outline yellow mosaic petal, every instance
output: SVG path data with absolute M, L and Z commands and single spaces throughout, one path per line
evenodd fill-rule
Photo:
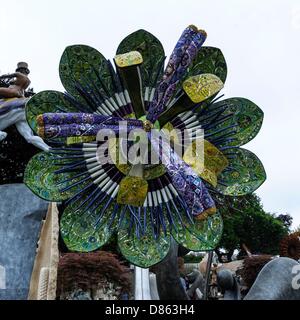
M 126 115 L 123 117 L 126 119 L 136 119 L 135 113 L 131 113 Z
M 217 183 L 217 178 L 220 173 L 228 166 L 228 161 L 221 151 L 219 150 L 212 144 L 206 140 L 200 139 L 196 139 L 187 149 L 183 156 L 183 160 L 189 165 L 190 165 L 197 174 L 206 181 L 215 187 L 216 187 Z
M 120 204 L 130 205 L 138 207 L 143 206 L 144 203 L 147 195 L 148 189 L 148 185 L 147 181 L 140 177 L 134 176 L 126 176 L 121 180 L 117 197 L 117 202 Z
M 221 90 L 224 86 L 223 82 L 216 76 L 212 74 L 203 74 L 195 76 L 194 76 L 187 79 L 183 84 L 183 88 L 186 93 L 189 97 L 194 103 L 199 103 L 207 99 L 215 94 Z
M 211 207 L 213 208 L 210 208 L 206 210 L 202 213 L 194 218 L 197 220 L 200 221 L 207 219 L 208 217 L 213 215 L 217 213 L 217 211 L 216 207 Z
M 128 175 L 131 169 L 132 169 L 132 165 L 129 163 L 125 161 L 125 158 L 123 154 L 119 152 L 119 139 L 115 138 L 110 138 L 109 140 L 109 144 L 108 151 L 109 149 L 109 154 L 113 162 L 119 171 L 123 173 L 124 175 Z M 158 165 L 152 165 L 144 166 L 143 178 L 146 180 L 151 180 L 161 176 L 166 173 L 165 165 L 161 164 L 156 164 Z M 121 163 L 120 158 L 121 156 L 122 161 Z
M 36 119 L 37 125 L 43 127 L 44 125 L 43 115 L 41 114 L 37 116 Z
M 67 145 L 82 143 L 85 143 L 92 142 L 96 141 L 96 136 L 70 136 L 72 137 L 67 137 Z
M 44 139 L 45 137 L 45 127 L 43 126 L 38 126 L 37 128 L 37 132 L 38 136 Z
M 111 159 L 118 169 L 121 172 L 126 175 L 128 175 L 130 171 L 132 166 L 127 162 L 125 157 L 122 152 L 119 152 L 119 139 L 117 138 L 110 138 L 109 140 L 109 144 L 108 149 Z
M 114 59 L 117 66 L 121 68 L 137 65 L 141 64 L 143 61 L 142 55 L 137 51 L 132 51 L 127 53 L 116 55 Z

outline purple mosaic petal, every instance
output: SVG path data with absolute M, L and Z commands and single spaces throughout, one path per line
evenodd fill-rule
M 38 125 L 54 125 L 79 124 L 88 124 L 92 125 L 93 124 L 97 125 L 101 124 L 118 125 L 120 121 L 127 121 L 128 125 L 135 126 L 141 128 L 143 127 L 143 123 L 141 120 L 131 119 L 123 119 L 119 117 L 105 116 L 96 114 L 88 113 L 46 113 L 38 116 Z
M 95 114 L 75 113 L 47 113 L 42 115 L 38 116 L 38 125 L 39 123 L 38 131 L 39 135 L 46 138 L 54 138 L 76 136 L 96 136 L 100 130 L 110 130 L 117 134 L 121 132 L 129 132 L 132 130 L 143 127 L 143 121 L 132 119 L 124 119 L 108 116 L 104 116 Z
M 215 207 L 215 203 L 201 179 L 179 156 L 171 147 L 169 143 L 162 139 L 163 135 L 163 132 L 157 133 L 156 131 L 152 131 L 151 136 L 149 132 L 148 136 L 151 142 L 153 148 L 158 155 L 160 159 L 166 167 L 172 183 L 181 197 L 184 199 L 190 211 L 194 216 L 198 216 L 208 209 Z
M 70 137 L 75 136 L 97 136 L 100 130 L 108 130 L 112 132 L 117 135 L 123 132 L 126 133 L 138 128 L 134 126 L 128 125 L 124 126 L 105 124 L 96 125 L 96 124 L 92 125 L 88 124 L 79 124 L 71 123 L 73 124 L 59 125 L 47 125 L 42 128 L 38 130 L 39 135 L 43 137 L 48 139 L 53 138 Z M 106 133 L 109 134 L 109 132 Z
M 151 103 L 147 117 L 151 122 L 155 122 L 158 118 L 159 114 L 163 111 L 167 103 L 170 99 L 174 93 L 176 89 L 176 83 L 183 77 L 186 72 L 188 67 L 194 59 L 206 39 L 206 33 L 202 31 L 198 31 L 194 26 L 190 26 L 186 28 L 178 41 L 173 51 L 163 76 L 162 80 L 159 84 L 156 90 L 153 102 Z

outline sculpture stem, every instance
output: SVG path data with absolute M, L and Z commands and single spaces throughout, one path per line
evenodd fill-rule
M 205 287 L 203 300 L 208 300 L 209 288 L 210 277 L 211 267 L 213 256 L 213 251 L 209 251 L 208 256 L 206 271 L 205 278 Z

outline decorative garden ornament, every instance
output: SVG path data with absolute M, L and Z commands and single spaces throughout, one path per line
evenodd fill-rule
M 43 91 L 31 98 L 26 107 L 27 120 L 31 128 L 52 146 L 49 152 L 35 155 L 28 164 L 25 174 L 25 182 L 32 191 L 43 199 L 57 202 L 64 201 L 65 208 L 60 221 L 61 236 L 70 251 L 88 252 L 101 248 L 115 231 L 118 235 L 119 248 L 124 257 L 136 266 L 147 268 L 161 261 L 168 254 L 172 237 L 179 244 L 192 251 L 214 250 L 220 239 L 223 225 L 221 216 L 217 210 L 216 200 L 218 194 L 237 196 L 253 192 L 263 183 L 266 177 L 263 165 L 253 153 L 240 147 L 254 138 L 262 126 L 263 112 L 252 102 L 243 98 L 232 98 L 221 101 L 217 96 L 224 85 L 227 73 L 226 63 L 222 52 L 216 48 L 203 46 L 207 34 L 193 25 L 184 30 L 164 69 L 165 53 L 160 41 L 146 30 L 138 30 L 124 39 L 119 46 L 114 60 L 115 66 L 95 49 L 82 45 L 66 47 L 61 59 L 59 69 L 61 80 L 67 92 Z M 120 161 L 125 153 L 123 143 L 135 147 L 139 142 L 142 147 L 149 146 L 136 163 Z M 165 142 L 174 128 L 177 133 L 188 132 L 188 138 L 175 134 L 171 138 L 172 143 Z M 114 138 L 108 137 L 107 141 L 97 139 L 103 130 L 114 134 Z M 158 160 L 156 164 L 142 162 L 149 157 L 155 155 Z M 185 145 L 189 144 L 183 155 L 176 151 Z M 145 134 L 137 138 L 136 131 Z M 198 153 L 198 143 L 204 152 Z M 102 163 L 109 158 L 115 161 Z

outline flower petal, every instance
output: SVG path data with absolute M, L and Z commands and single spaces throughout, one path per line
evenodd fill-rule
M 163 70 L 160 65 L 163 63 L 165 55 L 163 47 L 159 40 L 155 36 L 148 32 L 144 30 L 139 30 L 127 36 L 120 44 L 117 50 L 117 54 L 123 54 L 132 51 L 136 51 L 140 52 L 143 58 L 143 63 L 141 67 L 142 71 L 142 77 L 145 89 L 147 87 L 153 89 L 156 85 L 158 74 L 162 75 Z
M 208 99 L 214 95 L 222 89 L 224 85 L 220 79 L 216 76 L 212 74 L 202 74 L 200 75 L 193 76 L 184 81 L 183 85 L 183 89 L 192 101 L 196 104 L 204 101 Z
M 191 166 L 194 171 L 203 179 L 208 182 L 215 187 L 217 184 L 217 179 L 219 174 L 227 167 L 228 163 L 227 159 L 220 150 L 206 140 L 201 138 L 199 139 L 195 139 L 186 150 L 184 154 L 183 159 L 187 164 Z
M 108 62 L 102 54 L 95 49 L 91 47 L 83 45 L 74 45 L 66 48 L 60 60 L 59 72 L 61 81 L 66 90 L 74 97 L 84 104 L 90 106 L 87 108 L 97 109 L 97 105 L 95 103 L 100 95 L 108 95 L 110 98 L 114 93 L 114 87 Z M 83 97 L 82 92 L 84 92 L 91 98 L 88 101 Z
M 150 226 L 151 224 L 150 219 L 148 214 L 145 233 L 140 235 L 140 237 L 137 237 L 137 228 L 134 222 L 132 228 L 129 233 L 129 229 L 131 224 L 131 218 L 129 213 L 127 213 L 119 229 L 118 234 L 118 244 L 122 254 L 128 261 L 137 266 L 144 268 L 148 268 L 158 263 L 164 259 L 168 253 L 170 248 L 170 235 L 167 233 L 165 236 L 162 232 L 157 240 L 154 237 Z
M 218 180 L 218 184 L 216 190 L 224 195 L 235 196 L 240 196 L 248 194 L 253 192 L 261 186 L 266 179 L 266 173 L 262 164 L 255 154 L 245 149 L 239 148 L 233 148 L 225 150 L 224 154 L 229 161 L 228 167 L 219 175 Z
M 252 140 L 258 133 L 262 125 L 264 115 L 262 110 L 255 104 L 249 100 L 244 98 L 230 98 L 211 105 L 200 113 L 199 121 L 205 132 L 207 139 L 219 148 L 226 146 L 240 146 L 245 144 Z
M 181 245 L 190 250 L 195 251 L 203 251 L 214 250 L 218 244 L 221 238 L 223 230 L 223 223 L 221 215 L 217 213 L 204 220 L 198 221 L 196 219 L 194 225 L 185 219 L 184 219 L 185 228 L 177 219 L 176 224 L 177 230 L 172 229 L 171 233 L 176 242 Z
M 119 189 L 117 198 L 117 202 L 120 204 L 124 204 L 131 205 L 137 207 L 141 207 L 144 203 L 147 196 L 148 188 L 148 182 L 144 179 L 140 177 L 136 176 L 129 176 L 129 175 L 124 177 L 121 181 L 119 185 Z
M 114 210 L 114 204 L 111 204 L 105 211 L 100 221 L 98 221 L 102 211 L 107 202 L 103 202 L 94 210 L 90 209 L 86 209 L 86 206 L 77 209 L 83 199 L 73 202 L 67 206 L 63 213 L 60 223 L 60 229 L 63 240 L 70 251 L 87 252 L 93 251 L 101 247 L 107 242 L 114 231 L 114 226 L 109 228 L 110 219 Z
M 44 113 L 68 112 L 77 112 L 77 109 L 68 101 L 66 99 L 63 93 L 57 91 L 47 90 L 48 91 L 43 91 L 36 94 L 27 102 L 26 107 L 26 118 L 29 125 L 34 132 L 37 133 L 37 116 Z
M 225 83 L 227 76 L 227 66 L 225 58 L 221 50 L 217 48 L 213 47 L 202 47 L 194 61 L 192 66 L 189 70 L 187 77 L 188 77 L 200 74 L 208 73 L 213 74 L 220 78 L 223 83 Z
M 80 189 L 85 187 L 88 182 L 88 180 L 70 189 L 63 191 L 62 190 L 80 181 L 80 178 L 75 178 L 75 173 L 71 171 L 57 174 L 56 171 L 60 169 L 62 165 L 67 162 L 63 158 L 59 160 L 55 155 L 47 152 L 42 152 L 35 155 L 28 163 L 24 175 L 24 182 L 32 191 L 34 193 L 43 199 L 50 201 L 59 202 L 69 198 Z

